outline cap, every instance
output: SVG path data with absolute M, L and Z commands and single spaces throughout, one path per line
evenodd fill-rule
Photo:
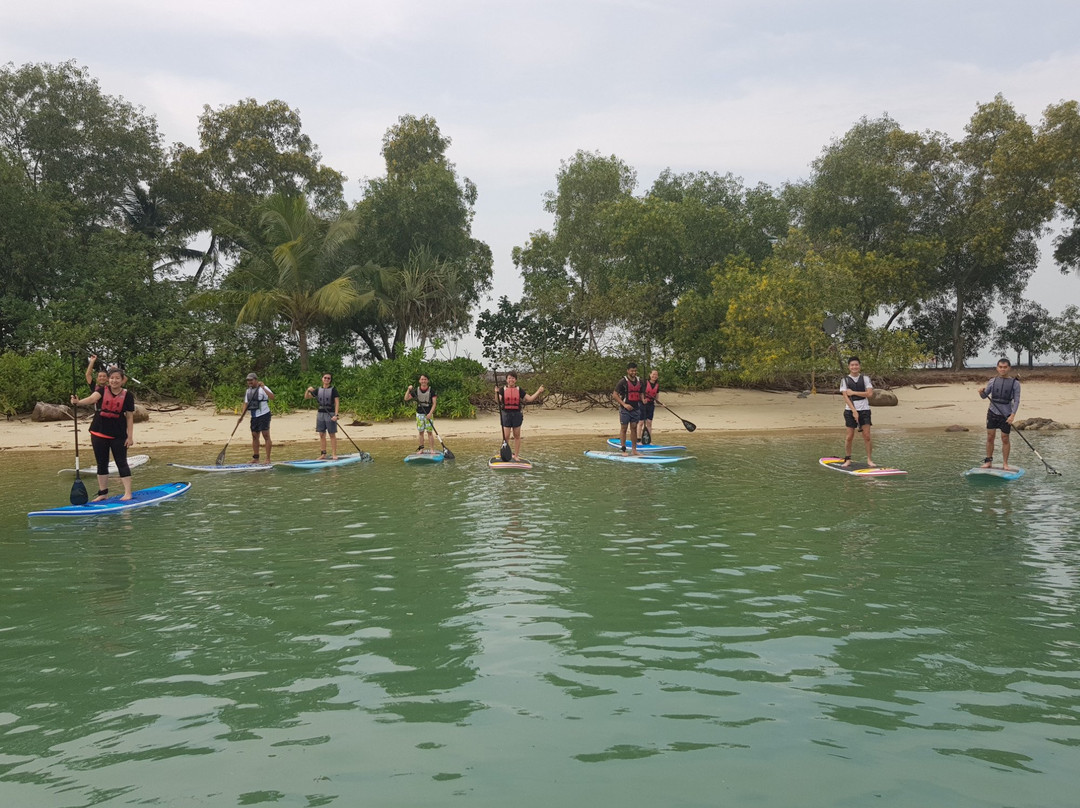
M 246 378 L 248 381 L 253 380 L 258 380 L 258 377 L 256 373 L 253 372 L 248 374 Z

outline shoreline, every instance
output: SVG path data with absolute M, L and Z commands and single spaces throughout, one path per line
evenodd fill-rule
M 831 390 L 801 397 L 797 393 L 718 388 L 708 391 L 685 393 L 661 392 L 661 399 L 678 413 L 678 417 L 658 407 L 654 421 L 654 440 L 683 443 L 693 440 L 677 418 L 692 422 L 702 434 L 761 432 L 765 433 L 832 432 L 842 429 L 842 399 Z M 985 381 L 893 388 L 898 405 L 873 407 L 873 427 L 880 429 L 942 430 L 956 424 L 974 432 L 983 430 L 987 405 L 976 392 Z M 237 420 L 233 413 L 216 414 L 210 404 L 162 412 L 151 411 L 149 421 L 135 425 L 135 443 L 130 452 L 156 447 L 224 446 Z M 579 411 L 566 407 L 527 406 L 522 434 L 530 442 L 549 436 L 618 436 L 618 418 L 614 408 L 595 407 Z M 1080 428 L 1080 384 L 1054 381 L 1023 382 L 1018 419 L 1048 418 L 1073 428 Z M 0 422 L 0 450 L 47 451 L 70 450 L 73 443 L 71 421 L 35 423 L 27 416 Z M 270 433 L 276 446 L 291 449 L 298 443 L 308 450 L 317 443 L 314 409 L 273 416 Z M 354 441 L 413 441 L 417 432 L 411 418 L 359 427 L 347 413 L 342 425 Z M 442 438 L 500 438 L 498 412 L 479 412 L 474 420 L 435 420 Z M 231 451 L 242 453 L 250 446 L 250 431 L 242 423 L 230 442 Z M 89 451 L 89 440 L 82 446 L 89 423 L 80 418 L 80 448 Z M 341 454 L 353 450 L 349 441 L 339 432 Z

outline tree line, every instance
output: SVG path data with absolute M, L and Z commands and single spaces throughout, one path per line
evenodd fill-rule
M 683 378 L 704 372 L 746 383 L 832 367 L 840 350 L 859 350 L 880 369 L 905 367 L 932 356 L 959 367 L 993 337 L 1011 350 L 1070 352 L 1068 316 L 1051 329 L 1022 296 L 1038 257 L 1037 240 L 1056 222 L 1055 258 L 1064 272 L 1080 268 L 1080 113 L 1074 100 L 1048 107 L 1038 125 L 1031 125 L 1001 96 L 977 107 L 961 138 L 906 131 L 888 117 L 862 120 L 821 152 L 806 180 L 774 188 L 719 172 L 663 172 L 644 194 L 637 194 L 637 172 L 618 157 L 580 151 L 562 163 L 544 205 L 554 225 L 530 235 L 511 255 L 525 285 L 522 299 L 475 312 L 492 283 L 492 251 L 472 234 L 478 188 L 447 159 L 451 142 L 430 116 L 403 115 L 388 127 L 380 145 L 386 172 L 361 182 L 358 202 L 345 203 L 345 175 L 324 163 L 295 110 L 279 99 L 202 108 L 196 145 L 166 144 L 151 113 L 104 91 L 85 67 L 67 62 L 0 67 L 0 355 L 59 357 L 90 352 L 124 361 L 131 373 L 162 394 L 188 398 L 256 370 L 284 373 L 398 361 L 410 346 L 437 346 L 474 328 L 489 361 L 543 372 L 602 357 L 633 355 Z M 996 335 L 988 314 L 995 303 L 1003 303 L 1018 327 Z

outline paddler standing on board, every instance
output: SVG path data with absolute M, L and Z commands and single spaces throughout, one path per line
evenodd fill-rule
M 861 430 L 865 446 L 868 467 L 877 467 L 872 461 L 871 420 L 871 410 L 869 400 L 874 393 L 869 377 L 861 373 L 861 364 L 858 356 L 851 356 L 848 362 L 849 374 L 841 381 L 840 392 L 845 401 L 844 417 L 846 429 L 845 456 L 841 467 L 846 468 L 852 465 L 851 454 L 854 435 L 856 430 Z
M 325 460 L 327 455 L 326 446 L 326 436 L 329 431 L 331 443 L 331 460 L 337 460 L 337 434 L 340 402 L 340 397 L 336 388 L 332 383 L 332 373 L 323 373 L 321 387 L 316 388 L 309 386 L 305 392 L 305 399 L 317 399 L 318 407 L 316 425 L 316 430 L 319 435 L 321 451 L 319 460 Z
M 1011 370 L 1011 361 L 1006 358 L 1000 358 L 996 364 L 997 376 L 978 390 L 981 398 L 990 400 L 986 423 L 987 434 L 986 453 L 981 468 L 988 468 L 992 467 L 996 431 L 1000 430 L 1003 460 L 1002 470 L 1011 470 L 1008 464 L 1010 453 L 1010 434 L 1020 401 L 1020 380 L 1008 376 Z
M 496 389 L 496 393 L 500 406 L 500 414 L 504 444 L 508 444 L 512 433 L 514 441 L 512 460 L 520 460 L 521 436 L 521 427 L 523 420 L 522 405 L 528 403 L 534 403 L 542 394 L 545 388 L 541 385 L 534 394 L 528 395 L 518 386 L 518 379 L 516 371 L 511 371 L 506 374 L 505 385 Z
M 245 393 L 244 403 L 240 412 L 240 420 L 242 420 L 246 412 L 250 412 L 251 416 L 250 430 L 252 435 L 252 463 L 260 463 L 260 435 L 265 445 L 265 463 L 270 464 L 272 444 L 270 433 L 271 413 L 269 403 L 275 396 L 271 390 L 259 380 L 257 375 L 253 372 L 247 375 L 246 379 L 248 387 Z
M 430 453 L 435 454 L 435 447 L 434 428 L 432 422 L 437 406 L 437 396 L 426 375 L 420 375 L 416 389 L 411 384 L 405 392 L 404 401 L 416 400 L 416 425 L 419 439 L 418 452 L 425 452 L 425 434 Z
M 125 376 L 119 368 L 114 366 L 107 370 L 108 385 L 96 387 L 93 393 L 82 400 L 72 394 L 71 401 L 72 405 L 96 404 L 95 413 L 90 427 L 91 441 L 97 465 L 98 493 L 92 501 L 97 502 L 108 498 L 109 493 L 108 484 L 110 452 L 115 461 L 124 491 L 121 501 L 132 500 L 132 477 L 127 458 L 127 449 L 134 444 L 134 396 L 123 387 Z
M 612 395 L 619 407 L 620 425 L 620 450 L 626 452 L 626 435 L 628 426 L 631 436 L 631 456 L 639 456 L 637 449 L 638 426 L 642 417 L 642 407 L 644 392 L 644 382 L 637 374 L 637 363 L 631 362 L 627 364 L 626 375 L 618 382 Z
M 660 389 L 658 380 L 659 376 L 658 371 L 654 369 L 650 373 L 643 392 L 642 418 L 641 445 L 648 445 L 652 443 L 652 435 L 651 431 L 654 414 L 655 406 L 659 402 L 658 398 Z

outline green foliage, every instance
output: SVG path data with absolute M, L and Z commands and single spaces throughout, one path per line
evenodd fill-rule
M 553 316 L 526 312 L 520 304 L 510 302 L 506 296 L 501 296 L 496 311 L 485 310 L 478 316 L 475 334 L 482 341 L 484 358 L 498 366 L 540 371 L 545 368 L 548 356 L 566 347 L 570 339 L 570 330 L 558 323 Z
M 1005 325 L 998 329 L 995 336 L 994 349 L 1002 351 L 1011 350 L 1016 352 L 1016 364 L 1020 365 L 1022 352 L 1026 350 L 1028 354 L 1028 365 L 1032 366 L 1034 357 L 1043 355 L 1052 349 L 1054 338 L 1054 322 L 1046 308 L 1032 301 L 1021 301 L 1009 311 Z
M 559 354 L 549 358 L 544 371 L 530 378 L 529 385 L 533 389 L 543 384 L 547 395 L 556 394 L 570 401 L 585 401 L 596 404 L 607 404 L 617 383 L 625 374 L 627 359 L 609 356 L 591 352 Z
M 420 374 L 427 375 L 437 395 L 436 418 L 475 418 L 475 408 L 470 399 L 484 394 L 489 389 L 483 366 L 474 360 L 459 357 L 448 361 L 424 359 L 424 351 L 414 349 L 400 357 L 361 368 L 350 373 L 350 382 L 355 385 L 355 398 L 351 397 L 354 389 L 348 386 L 349 401 L 354 401 L 357 415 L 378 420 L 390 420 L 415 414 L 415 402 L 402 400 L 409 385 L 416 386 Z M 338 383 L 339 392 L 344 388 Z
M 1060 316 L 1054 320 L 1053 341 L 1054 349 L 1071 360 L 1076 368 L 1080 369 L 1080 306 L 1070 305 L 1065 308 Z
M 54 353 L 39 351 L 25 356 L 8 351 L 0 355 L 0 412 L 11 414 L 30 411 L 38 401 L 59 404 L 68 402 L 76 380 L 73 376 L 70 357 L 61 357 Z M 82 394 L 86 394 L 85 381 L 82 377 L 82 367 L 77 371 L 77 390 Z

